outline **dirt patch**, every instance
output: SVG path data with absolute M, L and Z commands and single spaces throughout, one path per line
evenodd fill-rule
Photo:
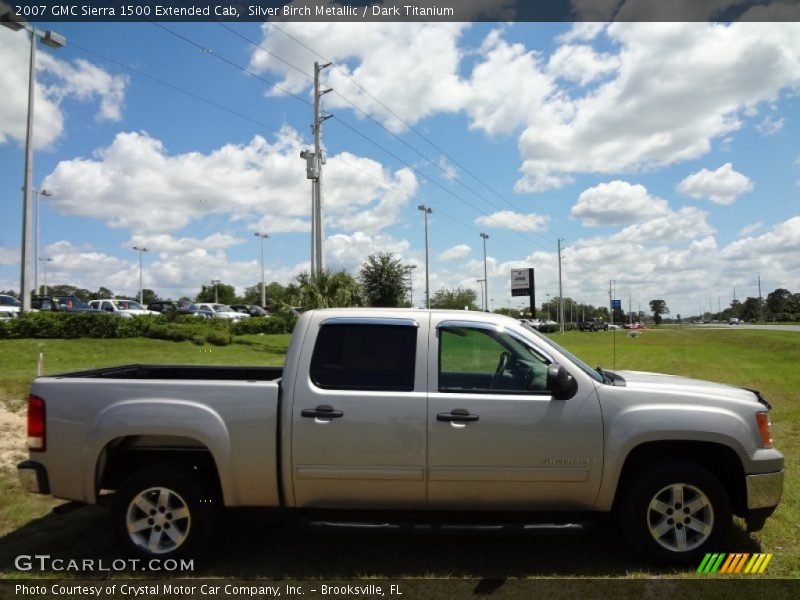
M 10 410 L 0 401 L 0 469 L 7 470 L 14 470 L 18 462 L 26 458 L 26 414 L 24 409 L 16 412 Z

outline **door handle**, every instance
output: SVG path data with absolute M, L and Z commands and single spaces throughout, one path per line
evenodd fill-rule
M 455 409 L 448 413 L 437 413 L 437 421 L 448 422 L 473 422 L 479 420 L 479 415 L 469 413 L 464 409 Z
M 301 414 L 302 417 L 311 418 L 339 418 L 343 417 L 343 411 L 336 410 L 332 407 L 328 405 L 321 405 L 313 409 L 302 409 Z

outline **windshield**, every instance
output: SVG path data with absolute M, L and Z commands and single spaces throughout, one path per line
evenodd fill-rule
M 8 306 L 12 306 L 19 307 L 21 303 L 17 299 L 10 296 L 0 296 L 0 305 Z
M 217 312 L 236 312 L 230 306 L 222 304 L 215 304 L 213 309 Z
M 553 347 L 573 362 L 587 374 L 595 380 L 601 383 L 605 383 L 606 381 L 605 377 L 573 354 L 555 342 L 550 338 L 542 334 L 526 324 L 523 324 L 526 330 L 542 339 L 549 345 Z
M 85 302 L 78 298 L 74 296 L 62 296 L 57 298 L 59 305 L 68 309 L 77 308 L 86 309 L 91 307 Z
M 115 300 L 113 302 L 118 309 L 123 310 L 143 310 L 142 306 L 138 302 L 129 300 Z

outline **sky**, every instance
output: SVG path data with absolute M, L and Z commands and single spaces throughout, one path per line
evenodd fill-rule
M 424 304 L 425 256 L 422 203 L 432 208 L 429 224 L 431 294 L 444 286 L 477 289 L 484 269 L 482 232 L 486 233 L 490 307 L 522 306 L 510 293 L 510 269 L 534 267 L 538 304 L 558 294 L 557 239 L 562 239 L 563 294 L 583 302 L 607 306 L 609 280 L 615 280 L 615 296 L 635 311 L 657 297 L 666 301 L 672 316 L 726 307 L 734 297 L 757 296 L 759 274 L 763 296 L 779 286 L 800 292 L 800 24 L 796 23 L 279 23 L 58 23 L 51 26 L 68 40 L 58 51 L 39 45 L 36 66 L 34 187 L 54 194 L 41 200 L 40 257 L 49 257 L 47 281 L 134 295 L 139 287 L 139 256 L 131 246 L 145 246 L 143 283 L 164 298 L 192 297 L 215 278 L 234 285 L 239 291 L 260 281 L 260 232 L 265 234 L 266 279 L 286 284 L 309 267 L 311 195 L 300 150 L 313 148 L 311 78 L 314 60 L 334 63 L 323 72 L 323 110 L 334 115 L 323 125 L 325 266 L 355 274 L 370 252 L 392 252 L 413 270 L 414 305 Z M 19 289 L 23 170 L 29 41 L 23 33 L 0 28 L 0 289 Z

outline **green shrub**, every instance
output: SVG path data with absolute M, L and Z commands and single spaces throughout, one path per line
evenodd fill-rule
M 155 316 L 145 316 L 128 319 L 109 314 L 57 312 L 42 311 L 28 313 L 17 318 L 3 321 L 0 325 L 0 338 L 11 339 L 28 338 L 51 339 L 72 339 L 84 337 L 99 338 L 127 338 L 140 336 L 156 324 L 164 322 L 163 318 Z
M 231 331 L 236 335 L 259 334 L 268 334 L 291 333 L 297 320 L 296 316 L 292 314 L 278 313 L 268 317 L 253 317 L 240 320 L 231 326 Z
M 209 343 L 216 346 L 224 346 L 228 345 L 232 342 L 233 338 L 232 334 L 230 332 L 217 331 L 207 334 L 205 340 Z

